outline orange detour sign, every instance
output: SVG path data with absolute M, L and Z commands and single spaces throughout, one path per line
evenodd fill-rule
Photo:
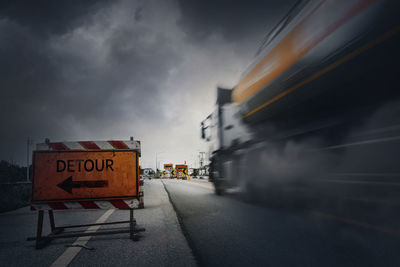
M 51 142 L 47 139 L 45 143 L 36 144 L 36 149 L 33 153 L 33 176 L 31 202 L 31 210 L 83 209 L 112 209 L 143 208 L 143 185 L 139 180 L 139 168 L 138 159 L 141 153 L 141 142 L 132 138 L 128 140 L 88 141 L 60 142 Z
M 174 168 L 173 167 L 173 164 L 164 164 L 164 168 L 165 170 L 170 169 Z
M 119 151 L 34 151 L 34 167 L 33 182 L 32 203 L 55 201 L 98 200 L 105 199 L 124 199 L 138 197 L 138 152 L 133 150 L 123 150 Z
M 145 230 L 137 227 L 133 212 L 134 208 L 143 207 L 143 181 L 139 181 L 139 173 L 140 141 L 135 141 L 132 136 L 129 141 L 93 141 L 63 142 L 51 143 L 47 138 L 45 143 L 37 145 L 37 150 L 33 152 L 33 174 L 31 204 L 31 210 L 38 210 L 38 219 L 36 237 L 29 237 L 28 240 L 36 240 L 36 248 L 41 248 L 53 239 L 60 238 L 90 236 L 95 234 L 84 231 L 63 231 L 68 228 L 84 227 L 88 225 L 75 225 L 56 227 L 53 210 L 64 209 L 129 209 L 129 221 L 110 222 L 106 225 L 128 223 L 129 227 L 125 229 L 119 228 L 108 228 L 104 231 L 96 230 L 96 235 L 129 233 L 132 240 L 138 240 L 137 233 Z M 48 211 L 51 231 L 50 235 L 42 236 L 44 211 Z M 102 225 L 105 223 L 96 223 L 91 225 Z

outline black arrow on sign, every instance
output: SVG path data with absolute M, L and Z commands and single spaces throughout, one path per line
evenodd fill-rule
M 73 181 L 72 179 L 72 175 L 65 180 L 57 185 L 60 188 L 71 194 L 72 194 L 72 188 L 97 188 L 108 187 L 108 181 L 106 180 L 83 181 Z

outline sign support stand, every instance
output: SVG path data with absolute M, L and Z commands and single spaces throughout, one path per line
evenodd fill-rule
M 51 232 L 51 233 L 46 236 L 42 236 L 44 214 L 44 210 L 39 210 L 38 215 L 37 232 L 36 237 L 31 237 L 27 238 L 28 241 L 32 241 L 36 240 L 36 249 L 41 249 L 49 243 L 54 239 L 61 238 L 66 238 L 87 236 L 106 235 L 126 233 L 130 233 L 130 239 L 134 241 L 138 241 L 138 237 L 137 233 L 145 231 L 144 228 L 137 227 L 136 222 L 134 218 L 134 208 L 129 208 L 130 215 L 130 219 L 127 221 L 120 221 L 104 223 L 86 224 L 77 225 L 63 226 L 56 227 L 55 223 L 53 210 L 48 210 Z M 126 224 L 127 223 L 129 224 L 129 228 L 125 229 L 118 228 L 118 230 L 99 230 L 95 232 L 85 232 L 85 230 L 70 232 L 64 232 L 65 229 L 72 228 L 79 228 L 98 225 Z

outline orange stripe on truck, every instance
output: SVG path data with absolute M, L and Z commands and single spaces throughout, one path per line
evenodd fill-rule
M 325 0 L 312 10 L 309 15 L 305 18 L 286 35 L 237 85 L 233 92 L 233 101 L 238 104 L 243 102 L 258 91 L 264 87 L 282 73 L 298 61 L 315 46 L 334 31 L 347 21 L 379 0 L 360 0 L 344 13 L 339 15 L 337 20 L 324 28 L 313 27 L 319 21 L 314 21 L 319 14 L 316 14 L 321 6 L 329 2 L 334 3 L 334 1 Z M 313 32 L 303 33 L 307 31 L 310 31 L 311 24 Z
M 298 83 L 269 100 L 251 111 L 242 116 L 243 119 L 253 114 L 271 104 L 300 87 L 314 80 L 351 59 L 371 48 L 388 39 L 396 34 L 400 32 L 400 25 L 382 35 L 378 38 L 372 41 L 350 53 L 331 64 L 302 81 Z

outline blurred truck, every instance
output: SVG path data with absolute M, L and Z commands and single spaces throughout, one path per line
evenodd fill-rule
M 370 198 L 391 196 L 399 199 L 399 192 L 388 187 L 400 181 L 398 158 L 400 147 L 400 95 L 399 80 L 400 74 L 399 1 L 373 1 L 363 0 L 341 1 L 330 0 L 322 1 L 297 1 L 288 12 L 264 39 L 253 61 L 245 71 L 234 89 L 217 88 L 216 109 L 201 124 L 201 135 L 209 144 L 210 176 L 218 195 L 228 188 L 239 186 L 249 192 L 265 194 L 271 189 L 276 193 L 289 188 L 311 188 L 332 194 L 339 194 L 343 197 L 363 198 L 367 192 Z
M 151 168 L 144 168 L 143 171 L 143 177 L 146 178 L 150 179 L 155 177 L 155 173 L 153 169 Z

